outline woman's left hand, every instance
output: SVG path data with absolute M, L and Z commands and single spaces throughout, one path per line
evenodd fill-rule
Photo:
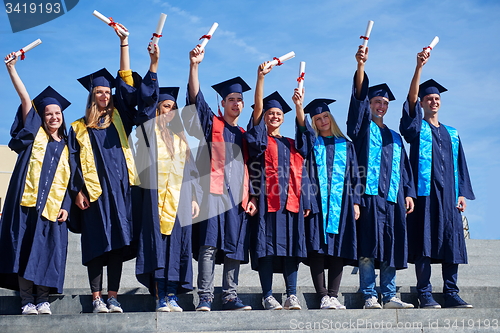
M 60 222 L 65 222 L 67 220 L 68 216 L 68 212 L 64 209 L 60 209 L 59 213 L 57 217 L 57 221 Z

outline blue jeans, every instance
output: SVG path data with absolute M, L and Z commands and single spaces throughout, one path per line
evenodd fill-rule
M 376 279 L 374 263 L 374 258 L 361 257 L 359 260 L 359 268 L 360 290 L 363 294 L 365 300 L 374 297 L 379 298 L 375 289 L 375 281 Z M 387 302 L 396 295 L 396 282 L 395 284 L 396 271 L 394 267 L 390 267 L 387 262 L 380 262 L 380 288 L 382 295 L 382 301 Z

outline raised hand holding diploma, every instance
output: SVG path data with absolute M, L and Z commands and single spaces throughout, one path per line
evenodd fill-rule
M 284 63 L 283 62 L 295 57 L 295 53 L 292 51 L 278 58 L 274 57 L 272 61 L 268 62 L 265 67 L 266 68 L 270 66 L 274 66 L 276 65 L 280 66 Z
M 200 40 L 203 39 L 202 43 L 200 44 L 200 48 L 203 50 L 217 28 L 218 27 L 218 23 L 216 22 L 215 21 L 207 34 L 200 37 Z
M 301 61 L 300 63 L 299 70 L 299 75 L 297 79 L 298 83 L 298 87 L 299 91 L 302 91 L 304 83 L 305 69 L 305 62 Z
M 436 46 L 439 41 L 439 37 L 437 36 L 435 36 L 431 43 L 427 47 L 423 48 L 423 50 L 429 53 L 430 53 L 430 51 Z
M 98 18 L 105 23 L 121 33 L 122 34 L 126 36 L 130 35 L 129 34 L 129 32 L 125 30 L 118 26 L 116 22 L 114 22 L 112 18 L 108 18 L 103 15 L 96 10 L 94 10 L 93 15 Z
M 162 13 L 161 12 L 160 16 L 155 33 L 153 33 L 153 35 L 151 45 L 157 45 L 160 37 L 162 37 L 162 32 L 167 16 L 166 14 Z M 155 52 L 154 48 L 152 47 L 151 46 L 150 51 L 151 54 Z
M 26 52 L 41 44 L 43 42 L 39 39 L 38 39 L 33 42 L 29 44 L 21 49 L 19 51 L 15 52 L 15 56 L 12 56 L 4 61 L 6 64 L 16 58 L 14 57 L 16 56 L 21 56 L 21 60 L 24 60 Z
M 369 20 L 367 26 L 366 31 L 364 36 L 360 36 L 360 39 L 364 39 L 363 44 L 361 44 L 365 47 L 367 46 L 368 42 L 371 32 L 374 22 L 374 21 Z

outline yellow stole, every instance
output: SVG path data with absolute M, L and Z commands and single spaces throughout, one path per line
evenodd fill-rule
M 72 127 L 76 135 L 76 138 L 80 146 L 80 162 L 83 176 L 86 188 L 89 194 L 90 200 L 92 202 L 96 201 L 102 193 L 102 188 L 101 188 L 97 172 L 92 147 L 84 118 L 80 118 L 71 124 Z M 112 121 L 119 135 L 121 145 L 127 165 L 129 180 L 130 185 L 139 185 L 140 183 L 137 176 L 137 172 L 133 157 L 120 115 L 116 109 L 114 109 Z
M 27 171 L 25 185 L 21 202 L 21 206 L 30 207 L 35 207 L 37 202 L 38 188 L 42 166 L 46 151 L 46 148 L 49 141 L 49 137 L 41 126 L 34 141 Z M 66 192 L 70 177 L 69 154 L 67 145 L 65 145 L 60 157 L 57 167 L 42 214 L 46 219 L 53 222 L 57 221 L 57 217 L 60 211 L 63 200 Z
M 158 191 L 158 205 L 161 234 L 170 235 L 174 226 L 179 203 L 183 177 L 184 167 L 186 159 L 187 148 L 186 143 L 175 134 L 173 135 L 174 143 L 174 156 L 170 157 L 165 143 L 161 137 L 161 133 L 157 125 L 155 127 L 157 147 Z

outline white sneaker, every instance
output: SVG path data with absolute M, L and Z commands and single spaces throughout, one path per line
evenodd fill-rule
M 121 304 L 117 301 L 115 297 L 111 296 L 113 297 L 109 297 L 107 300 L 108 309 L 110 313 L 123 313 L 123 309 L 121 308 Z
M 404 302 L 400 299 L 396 297 L 392 297 L 389 301 L 389 302 L 384 303 L 383 309 L 405 309 L 414 308 L 414 305 L 410 303 L 406 303 Z
M 289 310 L 301 310 L 301 306 L 300 306 L 298 298 L 297 299 L 296 295 L 290 295 L 286 300 L 284 304 L 284 309 Z
M 282 310 L 283 308 L 281 304 L 272 296 L 272 295 L 262 299 L 262 302 L 264 309 L 269 310 Z
M 327 295 L 326 295 L 322 297 L 320 304 L 320 309 L 333 309 L 335 308 L 332 303 L 331 298 Z
M 51 315 L 52 313 L 50 309 L 50 303 L 46 302 L 43 302 L 38 304 L 37 303 L 36 307 L 38 314 L 46 314 Z
M 156 311 L 157 312 L 170 312 L 170 309 L 167 304 L 165 300 L 165 298 L 157 300 Z
M 372 297 L 365 300 L 364 310 L 365 309 L 382 309 L 382 306 L 378 303 L 378 299 L 376 297 L 372 296 Z
M 99 299 L 95 299 L 92 304 L 93 304 L 93 312 L 96 313 L 107 313 L 109 312 L 107 307 L 106 306 L 106 305 L 100 297 Z
M 177 302 L 178 298 L 175 296 L 167 296 L 166 299 L 166 303 L 168 308 L 170 312 L 183 312 L 183 309 L 179 306 Z
M 330 297 L 331 303 L 335 309 L 340 310 L 345 310 L 346 308 L 346 306 L 342 305 L 339 300 L 335 297 Z
M 38 313 L 37 309 L 35 305 L 31 303 L 29 303 L 25 305 L 21 308 L 22 310 L 22 314 L 25 315 L 38 315 Z

